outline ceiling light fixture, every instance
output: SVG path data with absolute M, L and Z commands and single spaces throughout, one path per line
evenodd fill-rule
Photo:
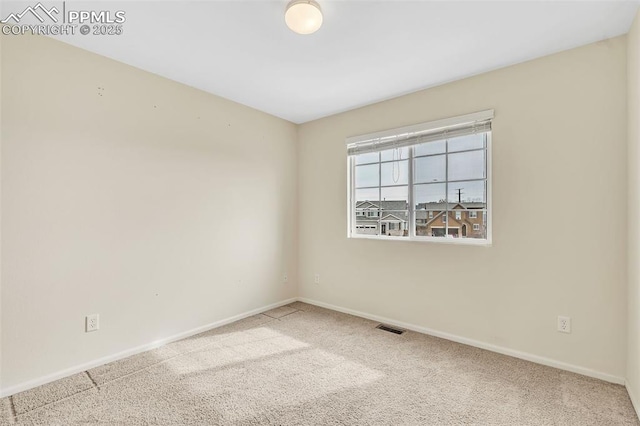
M 321 27 L 323 20 L 322 12 L 318 3 L 313 0 L 292 0 L 288 5 L 285 12 L 285 21 L 288 27 L 293 31 L 299 34 L 311 34 L 315 32 Z

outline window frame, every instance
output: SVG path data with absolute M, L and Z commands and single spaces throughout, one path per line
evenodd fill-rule
M 415 159 L 413 151 L 414 146 L 409 147 L 408 162 L 408 180 L 407 184 L 408 190 L 408 236 L 392 236 L 359 234 L 355 232 L 356 221 L 355 202 L 355 165 L 355 155 L 347 156 L 347 239 L 360 239 L 414 242 L 448 244 L 469 245 L 490 247 L 492 243 L 492 149 L 492 139 L 493 129 L 481 132 L 486 134 L 485 160 L 486 168 L 486 208 L 482 210 L 486 221 L 486 239 L 473 238 L 420 236 L 416 235 L 416 228 L 414 194 L 415 186 L 414 165 Z M 360 139 L 366 137 L 373 138 L 380 134 L 388 134 L 394 131 L 400 133 L 405 129 L 414 129 L 418 126 L 426 128 L 435 128 L 446 121 L 452 125 L 463 122 L 462 120 L 475 114 L 471 115 L 456 118 L 441 120 L 435 122 L 382 132 L 356 137 Z M 493 119 L 493 110 L 476 114 L 485 114 L 490 113 Z

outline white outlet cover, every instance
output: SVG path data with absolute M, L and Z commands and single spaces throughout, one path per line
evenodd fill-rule
M 314 280 L 315 284 L 319 284 L 320 282 L 320 274 L 315 274 Z
M 558 319 L 557 328 L 559 332 L 567 333 L 571 333 L 571 319 L 570 317 L 562 316 L 558 316 Z
M 99 315 L 97 314 L 94 314 L 86 316 L 85 323 L 85 330 L 86 332 L 90 332 L 97 331 L 99 328 Z

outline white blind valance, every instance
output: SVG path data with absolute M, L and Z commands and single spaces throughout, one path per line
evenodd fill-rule
M 412 146 L 424 143 L 464 136 L 491 131 L 491 121 L 493 117 L 493 109 L 482 112 L 426 123 L 354 137 L 346 139 L 348 156 L 380 151 L 388 149 Z

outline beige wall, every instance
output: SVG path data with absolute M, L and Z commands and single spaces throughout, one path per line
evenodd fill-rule
M 3 41 L 2 62 L 2 328 L 2 386 L 4 390 L 21 383 L 295 296 L 297 270 L 296 127 L 291 123 L 47 38 L 6 36 Z M 84 315 L 100 313 L 101 330 L 84 334 Z M 293 277 L 283 285 L 283 273 Z
M 619 37 L 416 93 L 302 125 L 299 130 L 300 293 L 303 297 L 547 358 L 620 379 L 625 376 L 626 346 L 626 195 L 626 38 Z M 347 181 L 345 137 L 495 108 L 493 140 L 493 244 L 492 248 L 426 243 L 346 239 Z M 572 334 L 556 332 L 557 315 L 572 316 Z M 597 220 L 588 212 L 596 207 L 606 220 Z M 567 223 L 567 227 L 549 230 L 548 223 Z M 314 284 L 314 273 L 321 275 L 321 284 Z
M 640 260 L 640 228 L 638 222 L 640 215 L 640 122 L 639 118 L 640 114 L 640 11 L 628 35 L 628 144 L 629 153 L 628 158 L 629 185 L 628 192 L 628 222 L 629 226 L 628 243 L 628 275 L 629 281 L 628 310 L 627 388 L 640 416 Z
M 4 38 L 0 36 L 0 391 L 2 388 L 2 290 L 2 264 L 1 260 L 2 242 L 1 234 L 2 226 L 1 227 L 2 219 L 2 179 L 1 167 L 2 161 L 1 162 L 2 145 L 2 101 L 1 103 L 2 95 L 2 63 L 3 53 L 2 47 Z

